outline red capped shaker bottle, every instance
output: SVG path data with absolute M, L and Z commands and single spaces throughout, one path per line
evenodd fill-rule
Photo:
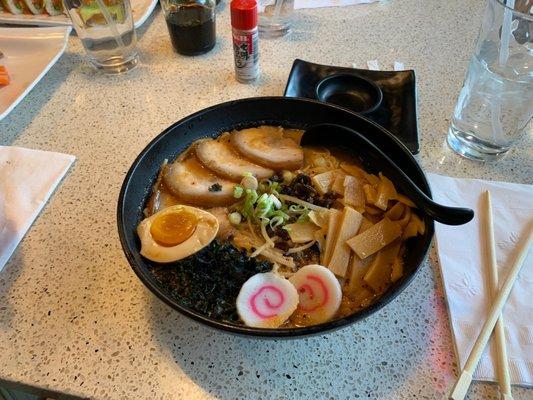
M 259 73 L 258 30 L 258 13 L 256 0 L 232 0 L 231 5 L 231 16 L 232 34 L 234 51 L 235 69 L 236 78 L 239 82 L 246 83 L 252 82 L 258 77 Z

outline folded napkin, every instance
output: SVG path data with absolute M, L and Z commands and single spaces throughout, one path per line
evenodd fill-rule
M 435 200 L 446 205 L 470 207 L 475 210 L 475 218 L 468 224 L 455 227 L 436 223 L 436 236 L 439 260 L 450 316 L 452 331 L 460 366 L 463 367 L 485 320 L 490 306 L 490 299 L 487 280 L 488 268 L 482 252 L 483 248 L 485 216 L 483 194 L 486 190 L 490 190 L 491 195 L 499 279 L 501 285 L 516 255 L 517 245 L 523 238 L 526 227 L 533 222 L 533 185 L 527 185 L 469 179 L 459 179 L 432 174 L 428 174 Z M 520 385 L 533 386 L 533 251 L 530 252 L 503 311 L 511 382 Z M 492 345 L 487 347 L 474 374 L 474 380 L 497 381 L 497 354 Z
M 381 70 L 378 60 L 368 60 L 366 63 L 369 70 L 377 71 Z M 393 70 L 396 71 L 401 71 L 405 70 L 405 66 L 403 62 L 398 61 L 394 61 L 393 66 Z M 353 68 L 357 68 L 357 64 L 353 62 L 352 66 Z
M 9 146 L 0 146 L 0 272 L 25 234 L 75 159 L 74 156 L 64 154 L 27 149 Z
M 334 7 L 351 5 L 367 3 L 372 3 L 381 0 L 294 0 L 295 9 L 310 8 Z

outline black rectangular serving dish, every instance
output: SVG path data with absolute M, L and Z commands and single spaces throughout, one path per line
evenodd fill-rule
M 381 125 L 395 136 L 414 154 L 419 153 L 418 127 L 417 118 L 415 74 L 413 70 L 397 71 L 379 71 L 322 65 L 296 59 L 293 64 L 284 93 L 285 97 L 300 97 L 316 99 L 315 88 L 319 81 L 329 75 L 340 73 L 353 73 L 375 82 L 381 89 L 383 93 L 383 100 L 381 105 L 373 112 L 366 117 Z

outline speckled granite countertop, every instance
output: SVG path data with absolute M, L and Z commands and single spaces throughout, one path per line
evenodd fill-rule
M 0 143 L 75 154 L 78 160 L 0 276 L 0 380 L 85 397 L 103 399 L 355 399 L 440 399 L 448 391 L 457 372 L 435 251 L 409 288 L 387 307 L 353 327 L 319 337 L 295 341 L 258 341 L 215 332 L 177 314 L 146 290 L 129 267 L 121 250 L 116 230 L 115 211 L 120 184 L 132 160 L 150 140 L 170 124 L 195 111 L 226 100 L 263 95 L 281 95 L 293 59 L 300 58 L 320 63 L 349 66 L 377 58 L 383 68 L 390 68 L 394 60 L 402 61 L 417 72 L 421 145 L 419 159 L 426 170 L 458 176 L 531 183 L 531 141 L 517 148 L 497 164 L 477 165 L 450 153 L 445 144 L 445 133 L 479 25 L 482 5 L 478 0 L 399 0 L 345 8 L 298 11 L 294 34 L 287 38 L 261 42 L 262 77 L 256 85 L 241 85 L 234 80 L 227 4 L 222 5 L 218 21 L 218 44 L 210 54 L 190 59 L 173 54 L 162 14 L 159 8 L 138 33 L 142 66 L 122 77 L 99 76 L 85 63 L 78 37 L 71 37 L 67 52 L 21 104 L 0 124 Z M 497 386 L 478 383 L 471 388 L 470 399 L 497 399 Z M 533 391 L 515 388 L 515 399 L 533 398 Z

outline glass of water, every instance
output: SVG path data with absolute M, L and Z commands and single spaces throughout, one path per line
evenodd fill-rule
M 458 153 L 468 158 L 483 161 L 495 160 L 503 156 L 526 131 L 532 132 L 533 99 L 533 20 L 531 2 L 527 0 L 487 0 L 486 10 L 473 55 L 470 61 L 463 86 L 459 95 L 447 136 L 448 145 Z
M 64 5 L 72 21 L 74 27 L 88 55 L 90 63 L 98 69 L 111 74 L 125 72 L 135 67 L 138 63 L 138 55 L 136 49 L 136 36 L 133 21 L 131 6 L 129 0 L 63 0 Z
M 291 18 L 294 7 L 294 0 L 258 0 L 258 15 L 259 19 L 258 28 L 260 36 L 269 38 L 280 37 L 288 34 L 291 30 Z

